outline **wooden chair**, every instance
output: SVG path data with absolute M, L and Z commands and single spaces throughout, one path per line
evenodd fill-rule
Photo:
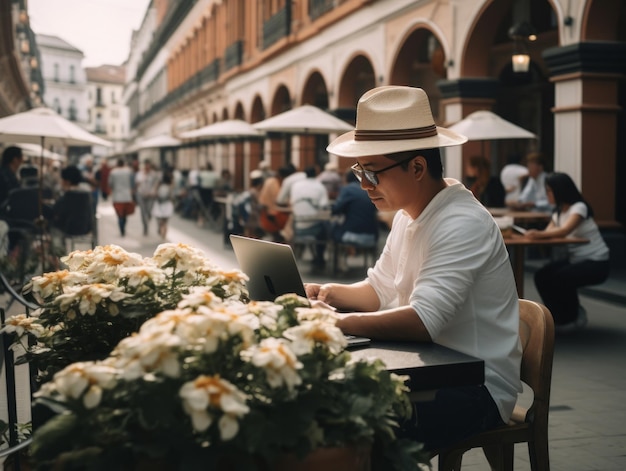
M 545 306 L 532 301 L 520 299 L 520 338 L 523 351 L 521 367 L 521 380 L 531 387 L 534 394 L 534 399 L 529 409 L 515 407 L 509 424 L 491 431 L 485 432 L 458 443 L 452 447 L 439 452 L 439 471 L 460 471 L 462 456 L 467 451 L 474 448 L 482 448 L 492 469 L 499 471 L 513 471 L 514 445 L 518 443 L 528 443 L 531 471 L 549 471 L 548 432 L 548 418 L 554 346 L 554 325 L 551 313 Z

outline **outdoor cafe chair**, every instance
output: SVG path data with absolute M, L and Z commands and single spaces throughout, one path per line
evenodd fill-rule
M 490 431 L 481 433 L 458 443 L 447 449 L 439 451 L 439 471 L 460 471 L 463 454 L 467 451 L 476 448 L 482 448 L 493 471 L 513 471 L 514 445 L 518 443 L 528 443 L 531 471 L 549 471 L 548 432 L 548 419 L 554 346 L 554 323 L 550 312 L 544 305 L 528 300 L 520 299 L 520 338 L 522 347 L 521 380 L 532 389 L 534 396 L 531 406 L 527 410 L 517 405 L 508 424 Z

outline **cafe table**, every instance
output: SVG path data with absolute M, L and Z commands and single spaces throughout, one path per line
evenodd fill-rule
M 519 299 L 524 297 L 524 282 L 525 260 L 525 248 L 531 246 L 541 247 L 560 246 L 570 244 L 580 244 L 589 243 L 588 239 L 582 238 L 564 237 L 540 239 L 532 239 L 523 235 L 513 233 L 513 234 L 504 237 L 505 244 L 511 253 L 511 261 Z
M 530 224 L 540 224 L 544 223 L 547 225 L 551 217 L 551 212 L 546 212 L 530 210 L 515 210 L 508 208 L 495 208 L 491 207 L 487 209 L 493 217 L 509 217 L 513 218 L 513 223 L 524 227 Z
M 363 359 L 380 359 L 385 363 L 387 370 L 399 375 L 405 375 L 409 377 L 407 384 L 411 392 L 410 396 L 413 401 L 433 399 L 436 390 L 443 388 L 482 385 L 484 381 L 484 361 L 474 357 L 435 343 L 427 342 L 411 342 L 373 341 L 368 345 L 349 349 L 353 358 L 358 360 Z

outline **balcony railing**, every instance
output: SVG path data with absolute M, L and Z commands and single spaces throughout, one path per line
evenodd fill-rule
M 280 10 L 270 18 L 263 24 L 263 47 L 266 49 L 282 38 L 288 36 L 290 33 L 290 25 L 291 19 L 290 2 L 288 2 L 286 7 Z
M 321 16 L 327 12 L 333 9 L 335 4 L 336 0 L 309 0 L 309 16 L 311 20 L 314 20 Z
M 235 42 L 226 48 L 224 60 L 224 70 L 226 71 L 231 69 L 241 64 L 243 55 L 243 41 L 240 40 Z

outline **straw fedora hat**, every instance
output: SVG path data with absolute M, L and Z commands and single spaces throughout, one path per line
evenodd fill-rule
M 427 95 L 421 88 L 403 86 L 381 86 L 367 92 L 358 100 L 356 118 L 356 130 L 345 133 L 334 140 L 327 147 L 328 152 L 343 157 L 359 157 L 373 155 L 382 155 L 411 150 L 445 147 L 463 144 L 467 141 L 466 137 L 455 132 L 435 125 Z

